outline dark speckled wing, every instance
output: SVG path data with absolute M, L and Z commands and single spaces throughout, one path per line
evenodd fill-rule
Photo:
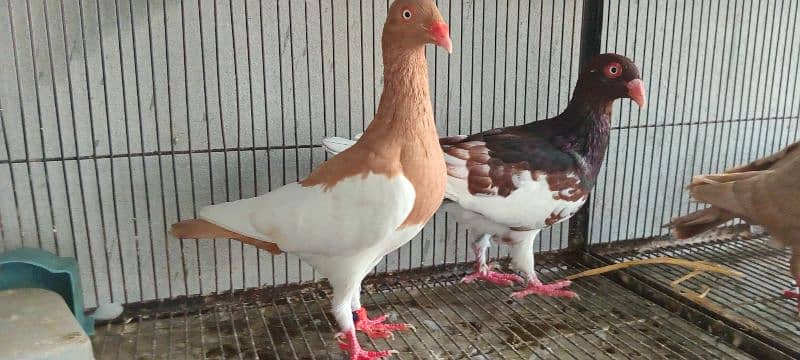
M 470 193 L 475 194 L 509 196 L 516 188 L 514 177 L 524 171 L 529 171 L 533 174 L 560 174 L 569 172 L 578 173 L 579 160 L 554 144 L 546 129 L 536 133 L 537 128 L 525 127 L 508 127 L 489 131 L 469 136 L 458 136 L 440 139 L 440 143 L 445 153 L 449 176 L 467 180 Z

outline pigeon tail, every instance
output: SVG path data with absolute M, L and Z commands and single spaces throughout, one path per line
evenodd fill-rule
M 670 227 L 674 236 L 679 239 L 687 239 L 698 235 L 723 224 L 734 218 L 733 214 L 722 209 L 713 206 L 702 210 L 699 210 L 683 216 L 675 218 L 669 223 L 664 226 Z
M 170 234 L 175 237 L 181 239 L 189 238 L 202 239 L 227 238 L 240 241 L 258 248 L 269 252 L 273 254 L 279 254 L 282 252 L 276 244 L 252 238 L 223 228 L 205 220 L 199 219 L 189 219 L 171 225 Z

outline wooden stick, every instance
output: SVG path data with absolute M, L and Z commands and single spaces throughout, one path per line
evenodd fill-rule
M 740 278 L 744 277 L 743 273 L 736 271 L 720 265 L 704 261 L 692 261 L 681 259 L 666 257 L 656 257 L 656 258 L 628 261 L 588 270 L 580 273 L 567 276 L 565 280 L 573 280 L 579 278 L 597 275 L 612 271 L 619 270 L 639 265 L 662 264 L 675 265 L 694 270 L 694 272 L 710 272 Z

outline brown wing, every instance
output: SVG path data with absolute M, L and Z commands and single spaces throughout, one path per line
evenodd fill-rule
M 517 188 L 512 179 L 515 173 L 528 168 L 525 163 L 507 164 L 498 159 L 493 159 L 489 154 L 489 150 L 484 142 L 478 141 L 467 141 L 443 146 L 443 151 L 448 155 L 445 159 L 449 176 L 466 180 L 470 193 L 477 194 L 507 196 Z
M 576 184 L 570 183 L 571 179 L 566 179 L 567 183 L 562 184 L 560 179 L 571 173 L 580 174 L 583 169 L 576 158 L 553 144 L 546 131 L 537 132 L 519 127 L 509 127 L 490 130 L 467 137 L 459 136 L 440 139 L 440 143 L 444 152 L 449 176 L 466 180 L 471 194 L 478 194 L 507 196 L 517 189 L 514 178 L 523 171 L 530 171 L 535 180 L 539 173 L 548 174 L 548 182 L 553 181 L 559 182 L 550 186 L 557 189 L 563 187 L 575 188 Z

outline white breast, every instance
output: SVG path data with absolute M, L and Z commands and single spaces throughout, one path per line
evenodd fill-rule
M 550 190 L 545 174 L 541 174 L 535 181 L 528 170 L 517 175 L 513 180 L 517 188 L 507 197 L 470 194 L 465 180 L 449 176 L 446 197 L 456 202 L 465 209 L 482 215 L 492 221 L 510 227 L 524 227 L 532 229 L 540 229 L 548 226 L 547 222 L 553 214 L 560 215 L 561 219 L 556 222 L 564 221 L 577 211 L 584 203 L 585 199 L 573 202 L 555 198 L 558 193 Z

